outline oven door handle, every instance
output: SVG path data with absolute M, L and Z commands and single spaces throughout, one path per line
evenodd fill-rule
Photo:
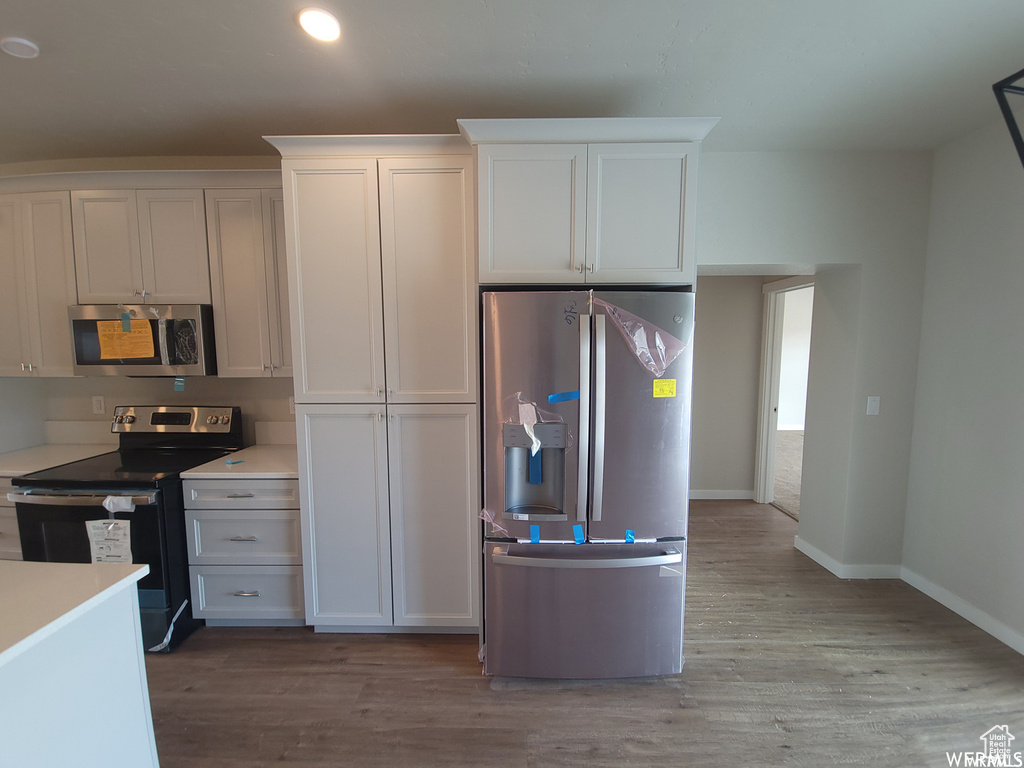
M 50 492 L 42 493 L 27 491 L 11 493 L 7 495 L 8 500 L 16 503 L 61 506 L 102 506 L 105 499 L 111 496 L 122 498 L 130 498 L 132 503 L 137 506 L 144 506 L 156 504 L 156 494 L 91 494 L 73 493 L 63 494 Z

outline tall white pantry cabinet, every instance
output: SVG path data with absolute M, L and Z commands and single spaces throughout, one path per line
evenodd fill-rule
M 479 510 L 477 395 L 477 333 L 472 155 L 469 147 L 457 136 L 424 137 L 272 137 L 267 139 L 281 152 L 296 400 L 306 622 L 321 630 L 423 628 L 476 631 L 479 623 Z

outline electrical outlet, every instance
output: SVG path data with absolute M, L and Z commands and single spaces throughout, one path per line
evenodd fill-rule
M 288 400 L 289 406 L 289 410 L 290 414 L 295 415 L 295 401 L 294 396 L 289 396 Z
M 869 396 L 867 399 L 867 404 L 866 415 L 878 415 L 880 407 L 880 396 Z
M 92 396 L 92 413 L 95 415 L 105 415 L 105 400 L 103 396 Z

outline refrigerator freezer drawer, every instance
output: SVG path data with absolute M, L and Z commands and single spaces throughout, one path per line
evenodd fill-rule
M 487 543 L 485 550 L 485 674 L 500 676 L 575 679 L 638 677 L 680 673 L 682 666 L 682 632 L 684 603 L 685 541 L 662 544 L 523 545 Z

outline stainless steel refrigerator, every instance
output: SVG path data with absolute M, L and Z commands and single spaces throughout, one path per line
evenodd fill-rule
M 485 673 L 500 676 L 558 678 L 607 678 L 671 674 L 681 671 L 689 478 L 689 445 L 694 295 L 683 291 L 540 291 L 484 292 L 483 323 L 485 590 L 483 654 Z

